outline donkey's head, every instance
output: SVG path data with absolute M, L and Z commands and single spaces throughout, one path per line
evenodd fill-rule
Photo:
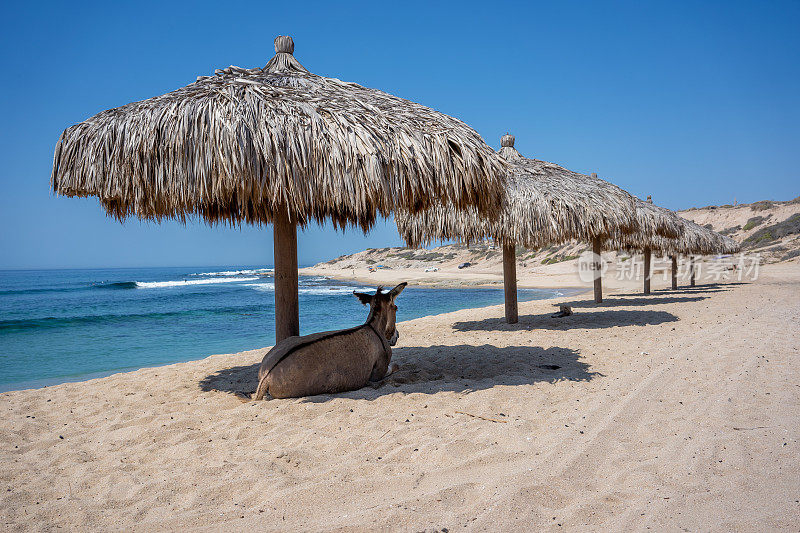
M 390 346 L 394 346 L 399 338 L 399 334 L 396 328 L 396 315 L 397 307 L 394 303 L 395 299 L 402 291 L 408 283 L 404 282 L 399 284 L 390 291 L 384 293 L 380 286 L 374 295 L 354 291 L 354 295 L 365 305 L 370 304 L 370 312 L 367 322 L 372 323 L 373 327 L 389 341 Z

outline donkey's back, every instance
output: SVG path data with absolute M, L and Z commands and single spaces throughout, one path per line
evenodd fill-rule
M 371 377 L 375 366 L 384 351 L 383 343 L 367 324 L 356 328 L 288 338 L 277 345 L 266 355 L 259 370 L 259 386 L 254 399 L 262 399 L 267 392 L 274 398 L 298 397 L 355 390 L 366 385 Z
M 364 305 L 370 304 L 370 312 L 365 324 L 352 328 L 287 338 L 279 342 L 265 355 L 259 370 L 259 383 L 253 399 L 260 400 L 269 392 L 273 398 L 297 397 L 354 390 L 365 386 L 370 380 L 377 381 L 386 377 L 391 357 L 391 348 L 399 336 L 395 325 L 397 308 L 393 301 L 405 287 L 407 283 L 401 283 L 385 294 L 379 287 L 375 295 L 353 292 Z

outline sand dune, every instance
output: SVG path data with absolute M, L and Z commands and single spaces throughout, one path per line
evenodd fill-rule
M 382 385 L 346 394 L 242 404 L 233 395 L 234 390 L 253 390 L 262 350 L 209 357 L 204 360 L 136 371 L 95 380 L 0 395 L 3 417 L 0 426 L 0 513 L 5 529 L 168 530 L 172 529 L 227 530 L 515 530 L 575 528 L 681 530 L 799 530 L 800 514 L 798 325 L 800 321 L 800 268 L 794 263 L 765 267 L 758 282 L 658 291 L 648 298 L 620 291 L 599 306 L 574 296 L 568 299 L 576 314 L 562 319 L 550 318 L 559 300 L 520 303 L 521 323 L 511 326 L 502 322 L 502 306 L 462 311 L 400 323 L 401 340 L 393 356 L 402 369 Z

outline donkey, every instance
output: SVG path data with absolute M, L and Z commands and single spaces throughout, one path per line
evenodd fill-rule
M 395 324 L 397 307 L 393 302 L 407 285 L 404 281 L 388 292 L 383 292 L 380 286 L 374 295 L 354 291 L 354 295 L 365 305 L 369 304 L 370 311 L 365 323 L 355 328 L 290 337 L 276 344 L 263 358 L 259 371 L 259 382 L 253 400 L 262 400 L 268 391 L 273 398 L 287 398 L 348 391 L 361 388 L 371 381 L 380 381 L 396 369 L 398 365 L 389 366 L 392 354 L 391 347 L 395 345 L 399 337 Z

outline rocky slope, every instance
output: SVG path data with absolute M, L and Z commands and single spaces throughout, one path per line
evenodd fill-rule
M 761 201 L 750 204 L 729 205 L 694 208 L 679 212 L 681 216 L 733 238 L 742 244 L 743 251 L 749 253 L 760 253 L 766 262 L 771 263 L 791 260 L 800 256 L 800 197 L 787 201 Z
M 743 244 L 744 253 L 761 253 L 763 263 L 791 261 L 800 262 L 800 197 L 790 201 L 761 201 L 750 204 L 729 205 L 694 208 L 679 212 L 681 216 L 730 236 Z M 451 244 L 428 249 L 414 249 L 397 247 L 370 249 L 349 255 L 345 255 L 314 266 L 316 271 L 372 268 L 420 270 L 438 268 L 445 270 L 453 269 L 465 262 L 470 262 L 469 272 L 497 271 L 502 262 L 502 250 L 490 242 L 469 245 Z M 575 261 L 582 252 L 589 249 L 586 243 L 571 242 L 563 245 L 531 250 L 518 247 L 516 252 L 520 267 L 540 267 Z M 606 259 L 612 259 L 614 252 L 604 254 Z

